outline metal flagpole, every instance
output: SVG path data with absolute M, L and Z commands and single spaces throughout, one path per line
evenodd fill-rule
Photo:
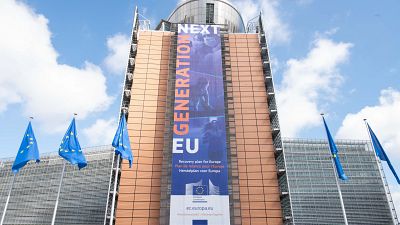
M 335 164 L 333 157 L 331 155 L 332 162 L 335 172 L 334 177 L 335 175 L 336 184 L 338 189 L 340 200 L 342 210 L 345 223 L 345 225 L 348 225 L 347 215 L 346 214 L 343 198 L 340 185 L 339 181 L 337 177 L 337 173 L 338 175 L 336 168 L 334 164 Z
M 374 154 L 378 168 L 382 182 L 382 183 L 384 186 L 385 194 L 386 198 L 389 208 L 391 208 L 391 207 L 388 196 L 385 185 L 385 181 L 383 177 L 383 175 L 380 164 L 381 161 L 380 160 L 374 151 Z M 367 119 L 364 119 L 365 125 L 367 129 L 368 134 L 372 145 L 372 147 L 375 151 L 375 148 L 373 144 L 371 134 L 368 128 L 367 121 Z M 397 224 L 394 216 L 393 213 L 392 209 L 390 210 L 393 223 L 393 224 Z
M 11 186 L 9 191 L 5 206 L 4 207 L 3 213 L 2 216 L 0 223 L 0 225 L 3 225 L 5 218 L 6 213 L 8 206 L 12 190 L 15 182 L 16 176 L 16 174 L 14 173 Z M 34 118 L 33 117 L 29 117 L 31 122 Z
M 338 177 L 338 172 L 335 165 L 334 159 L 332 155 L 332 152 L 330 152 L 331 159 L 335 174 L 334 175 L 337 187 L 339 194 L 341 206 L 344 219 L 345 225 L 348 225 L 347 215 L 346 214 L 343 198 L 339 181 L 337 177 Z M 328 132 L 327 134 L 328 142 L 329 142 Z M 322 113 L 321 112 L 322 119 L 324 114 Z M 328 144 L 329 146 L 329 143 Z
M 9 202 L 12 190 L 15 182 L 16 174 L 14 174 L 11 185 L 8 195 L 5 206 L 4 207 L 4 208 L 1 220 L 0 225 L 4 225 L 3 224 L 5 217 Z
M 110 201 L 109 197 L 112 191 L 111 192 L 111 188 L 114 188 L 112 187 L 111 186 L 112 180 L 112 176 L 114 168 L 114 162 L 115 156 L 116 154 L 114 150 L 112 158 L 113 159 L 112 161 L 112 165 L 110 173 L 109 188 L 108 186 L 107 202 L 105 211 L 104 224 L 102 225 L 106 225 L 107 224 L 107 220 L 108 210 L 109 212 L 108 208 L 109 202 Z
M 113 220 L 115 208 L 116 197 L 118 176 L 119 174 L 119 168 L 120 154 L 117 154 L 117 160 L 115 176 L 114 183 L 113 195 L 111 208 L 110 221 L 109 225 L 113 225 L 114 220 Z
M 54 209 L 52 221 L 51 225 L 54 225 L 55 223 L 56 215 L 58 207 L 59 202 L 59 198 L 62 185 L 64 174 L 66 166 L 66 161 L 64 160 L 62 172 L 60 181 L 59 186 L 56 202 Z

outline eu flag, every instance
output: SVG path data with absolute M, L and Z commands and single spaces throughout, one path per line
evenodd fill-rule
M 396 179 L 398 183 L 399 184 L 400 184 L 400 180 L 397 174 L 388 157 L 382 146 L 379 141 L 375 134 L 370 127 L 368 123 L 367 124 L 367 125 L 371 138 L 372 143 L 376 154 L 379 158 L 380 160 L 385 161 L 386 161 L 389 167 Z
M 328 139 L 329 145 L 330 150 L 334 161 L 335 163 L 336 170 L 339 178 L 343 180 L 347 180 L 348 179 L 344 172 L 341 164 L 339 159 L 337 147 L 336 146 L 327 125 L 325 120 L 323 116 L 322 116 Z
M 13 173 L 15 174 L 31 160 L 35 160 L 37 163 L 40 161 L 38 148 L 35 136 L 32 127 L 31 122 L 29 122 L 29 123 L 23 138 L 19 149 L 15 160 L 13 164 L 12 169 Z
M 209 188 L 205 185 L 196 185 L 198 186 L 193 186 L 193 195 L 207 195 L 209 194 L 208 189 Z
M 74 165 L 78 165 L 79 169 L 83 168 L 87 166 L 87 162 L 83 153 L 80 146 L 77 136 L 75 121 L 75 117 L 71 123 L 60 145 L 59 152 L 60 156 Z
M 115 153 L 121 155 L 121 158 L 128 160 L 129 162 L 130 168 L 132 165 L 133 157 L 131 149 L 129 137 L 126 123 L 125 114 L 123 114 L 120 119 L 119 125 L 116 133 L 113 140 L 112 145 L 115 149 Z

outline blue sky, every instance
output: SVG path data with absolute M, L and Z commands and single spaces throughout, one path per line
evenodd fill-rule
M 112 1 L 99 0 L 93 1 L 70 0 L 66 1 L 36 0 L 1 0 L 0 5 L 0 92 L 0 158 L 14 157 L 30 115 L 35 117 L 33 125 L 41 152 L 50 152 L 56 150 L 74 112 L 78 113 L 77 124 L 78 133 L 82 146 L 109 144 L 116 126 L 123 78 L 123 71 L 127 60 L 129 36 L 131 29 L 134 6 L 139 6 L 139 11 L 155 25 L 161 18 L 166 18 L 178 2 L 153 0 L 139 1 L 126 0 Z M 244 0 L 235 2 L 246 20 L 253 17 L 262 9 L 268 34 L 283 135 L 291 137 L 326 138 L 318 113 L 324 112 L 332 133 L 338 138 L 367 139 L 367 134 L 361 118 L 367 118 L 390 155 L 396 168 L 400 171 L 400 116 L 400 21 L 398 17 L 400 3 L 395 0 L 380 1 L 378 5 L 373 0 L 357 1 L 275 0 Z M 393 186 L 395 200 L 400 201 L 400 188 Z M 386 170 L 391 185 L 394 185 L 390 172 Z

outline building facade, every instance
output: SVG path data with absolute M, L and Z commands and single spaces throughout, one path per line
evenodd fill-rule
M 98 225 L 104 223 L 107 203 L 107 197 L 110 186 L 110 180 L 113 164 L 113 148 L 110 146 L 103 146 L 83 149 L 88 162 L 88 166 L 79 171 L 76 166 L 67 164 L 62 186 L 56 220 L 55 224 L 83 224 Z M 38 225 L 51 224 L 54 209 L 64 160 L 55 153 L 42 155 L 40 163 L 36 164 L 32 162 L 28 163 L 17 175 L 10 199 L 5 218 L 4 225 Z M 0 161 L 0 218 L 2 214 L 11 183 L 13 175 L 11 168 L 14 159 L 4 159 Z
M 341 224 L 343 219 L 337 208 L 337 189 L 326 189 L 333 201 L 324 213 L 334 212 L 334 215 L 314 214 L 314 208 L 319 206 L 306 204 L 307 193 L 298 192 L 295 185 L 292 194 L 290 181 L 294 179 L 291 164 L 287 163 L 281 137 L 267 43 L 261 14 L 252 25 L 253 29 L 245 29 L 240 13 L 228 1 L 218 0 L 190 0 L 182 3 L 173 11 L 167 20 L 162 20 L 155 30 L 140 30 L 140 17 L 136 14 L 132 34 L 132 42 L 126 74 L 122 110 L 128 113 L 127 119 L 135 161 L 133 169 L 128 168 L 125 161 L 122 165 L 121 173 L 116 174 L 118 187 L 113 198 L 118 199 L 109 212 L 110 224 L 214 224 L 265 224 L 269 225 L 290 224 Z M 175 179 L 176 155 L 172 153 L 176 149 L 174 125 L 183 118 L 175 116 L 178 97 L 182 96 L 177 87 L 182 85 L 180 69 L 183 61 L 181 46 L 183 42 L 182 26 L 193 26 L 199 28 L 198 33 L 206 32 L 206 25 L 219 25 L 220 56 L 214 61 L 221 61 L 222 66 L 224 111 L 224 126 L 227 163 L 227 186 L 229 202 L 228 215 L 228 221 L 212 222 L 207 213 L 187 214 L 188 210 L 176 211 L 176 205 L 192 208 L 186 199 L 177 204 L 172 199 L 177 188 Z M 344 189 L 351 186 L 350 192 L 344 191 L 346 199 L 357 198 L 353 195 L 359 192 L 366 196 L 376 193 L 383 217 L 380 222 L 390 224 L 396 221 L 393 207 L 389 207 L 390 194 L 385 195 L 384 186 L 377 167 L 369 163 L 372 179 L 375 183 L 370 187 L 370 193 L 366 193 L 362 185 L 365 181 L 361 179 L 353 179 L 357 184 L 344 184 Z M 349 209 L 351 224 L 362 224 L 369 217 L 362 218 L 363 213 L 354 205 L 356 201 L 346 200 L 350 208 L 354 207 L 354 211 Z M 205 41 L 206 36 L 198 37 L 194 35 L 190 40 L 190 47 L 198 46 L 197 40 Z M 315 185 L 316 193 L 325 193 L 325 187 Z M 197 198 L 192 190 L 186 191 L 193 199 Z M 311 141 L 308 146 L 312 149 L 316 148 Z M 371 190 L 379 186 L 381 192 Z M 208 82 L 206 86 L 212 89 L 213 85 Z M 188 220 L 175 219 L 182 216 Z M 372 199 L 362 200 L 364 204 Z M 212 185 L 205 187 L 209 191 Z M 207 105 L 209 96 L 207 91 Z
M 225 1 L 188 1 L 181 4 L 171 15 L 168 21 L 162 21 L 157 30 L 139 30 L 140 24 L 136 16 L 132 36 L 132 44 L 126 76 L 124 96 L 122 107 L 128 114 L 127 121 L 131 139 L 131 145 L 135 156 L 134 165 L 130 170 L 123 161 L 119 184 L 118 199 L 115 212 L 110 212 L 110 216 L 115 214 L 115 224 L 180 224 L 184 222 L 173 222 L 175 216 L 171 214 L 174 204 L 171 199 L 176 188 L 172 178 L 174 171 L 172 163 L 176 155 L 172 154 L 174 134 L 174 111 L 177 81 L 177 70 L 179 66 L 179 39 L 183 37 L 178 33 L 179 22 L 206 24 L 218 24 L 219 32 L 220 52 L 217 60 L 221 61 L 221 77 L 223 81 L 220 88 L 223 101 L 224 128 L 226 151 L 227 180 L 226 185 L 228 202 L 224 214 L 228 216 L 228 221 L 211 223 L 210 224 L 283 224 L 283 220 L 275 159 L 275 149 L 274 142 L 279 142 L 280 133 L 275 106 L 275 101 L 266 40 L 260 18 L 258 33 L 244 33 L 244 26 L 240 15 L 234 7 Z M 183 223 L 194 224 L 199 221 L 194 219 Z M 193 48 L 197 35 L 191 43 Z M 207 90 L 211 93 L 212 83 Z M 204 35 L 201 40 L 209 37 Z M 190 89 L 191 94 L 196 91 Z M 211 185 L 204 188 L 211 189 Z M 206 97 L 212 99 L 212 95 Z
M 143 29 L 148 27 L 148 22 L 140 20 L 137 8 L 135 13 L 121 105 L 121 113 L 125 111 L 134 161 L 131 169 L 128 162 L 114 155 L 110 146 L 103 150 L 85 151 L 88 161 L 88 167 L 80 171 L 68 166 L 56 224 L 153 225 L 264 225 L 343 224 L 343 217 L 339 202 L 335 176 L 326 142 L 317 140 L 281 139 L 280 129 L 267 42 L 261 15 L 246 27 L 238 10 L 226 0 L 188 0 L 180 4 L 171 14 L 167 20 L 162 20 L 155 30 Z M 398 224 L 389 190 L 368 142 L 339 141 L 338 145 L 344 168 L 351 180 L 341 184 L 349 224 Z M 7 213 L 6 224 L 50 224 L 62 162 L 56 155 L 42 157 L 42 163 L 38 165 L 31 164 L 19 174 Z M 11 179 L 11 160 L 6 160 L 0 166 L 0 211 L 4 205 Z
M 283 148 L 284 153 L 277 158 L 278 170 L 285 174 L 280 176 L 281 189 L 284 199 L 290 197 L 290 201 L 285 200 L 286 208 L 291 208 L 293 213 L 293 224 L 299 225 L 312 224 L 344 224 L 343 212 L 340 203 L 338 190 L 335 179 L 336 173 L 331 158 L 331 154 L 326 140 L 290 139 L 284 139 Z M 353 225 L 374 225 L 399 224 L 387 184 L 381 166 L 376 159 L 375 154 L 369 141 L 339 140 L 336 142 L 343 168 L 349 180 L 345 181 L 339 180 L 348 222 Z M 290 196 L 285 194 L 290 192 Z
M 305 225 L 314 224 L 344 224 L 342 210 L 340 206 L 338 190 L 335 181 L 335 173 L 326 140 L 292 139 L 284 139 L 282 153 L 276 159 L 280 197 L 283 211 L 290 210 L 293 216 L 290 220 L 286 218 L 287 224 Z M 383 169 L 376 160 L 369 141 L 338 140 L 337 145 L 340 150 L 340 156 L 344 169 L 351 180 L 340 183 L 349 225 L 376 225 L 399 224 L 383 172 L 383 178 L 378 168 Z M 112 199 L 107 199 L 107 195 L 113 193 L 114 181 L 115 177 L 111 175 L 117 171 L 117 162 L 111 146 L 103 146 L 84 149 L 88 162 L 88 166 L 80 171 L 75 167 L 68 165 L 65 175 L 55 224 L 110 224 L 110 217 L 105 213 L 112 206 Z M 29 224 L 34 225 L 50 224 L 55 202 L 63 161 L 58 155 L 53 153 L 42 156 L 40 164 L 30 163 L 20 171 L 13 189 L 4 224 L 21 225 Z M 0 213 L 2 213 L 12 178 L 11 166 L 14 159 L 0 159 Z M 123 171 L 120 178 L 121 186 L 118 193 L 123 200 L 132 185 L 127 185 L 124 180 L 128 176 L 124 175 L 128 165 L 122 164 Z M 160 204 L 150 203 L 157 215 L 163 211 L 162 199 Z M 135 218 L 135 221 L 119 223 L 123 224 L 143 224 L 143 219 Z M 249 200 L 248 205 L 259 205 L 259 201 Z M 143 201 L 135 200 L 134 205 L 144 205 Z M 125 205 L 127 201 L 118 201 L 118 206 Z M 144 189 L 140 192 L 151 192 L 153 188 L 147 191 Z M 143 172 L 139 171 L 145 180 Z M 160 188 L 159 193 L 165 193 Z M 163 224 L 158 218 L 153 218 Z M 150 198 L 158 195 L 153 194 Z M 133 173 L 137 172 L 129 169 Z M 238 203 L 243 204 L 243 200 Z

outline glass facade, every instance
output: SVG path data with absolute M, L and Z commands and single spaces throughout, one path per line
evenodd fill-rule
M 293 215 L 293 224 L 299 225 L 306 224 L 344 224 L 344 220 L 340 203 L 339 194 L 335 179 L 336 174 L 331 160 L 330 151 L 326 140 L 283 139 L 284 154 L 277 158 L 277 164 L 280 171 L 286 171 L 286 176 L 280 176 L 280 183 L 289 185 L 281 185 L 281 193 L 290 192 L 290 199 Z M 348 182 L 339 180 L 343 196 L 344 203 L 349 224 L 360 225 L 385 225 L 394 224 L 391 213 L 392 211 L 397 225 L 398 224 L 393 205 L 389 203 L 387 196 L 391 199 L 387 188 L 387 184 L 382 182 L 378 164 L 375 158 L 374 153 L 369 142 L 365 141 L 359 141 L 341 140 L 336 142 L 339 152 L 339 156 L 346 174 L 349 178 Z M 285 156 L 286 162 L 286 168 L 284 164 L 283 156 Z
M 110 146 L 103 146 L 83 149 L 87 158 L 88 166 L 79 171 L 76 166 L 67 164 L 66 170 L 61 191 L 59 204 L 55 223 L 59 225 L 64 224 L 85 224 L 98 225 L 104 223 L 110 180 L 111 171 L 113 160 L 113 148 Z M 54 208 L 62 170 L 63 160 L 56 154 L 49 154 L 41 157 L 41 162 L 37 164 L 30 162 L 17 175 L 6 214 L 4 225 L 36 225 L 51 224 L 52 216 Z M 1 217 L 12 179 L 11 165 L 15 159 L 5 159 L 0 161 L 0 217 Z
M 211 24 L 214 23 L 214 4 L 212 3 L 207 3 L 206 6 L 206 22 L 207 24 Z
M 172 23 L 185 23 L 208 24 L 226 24 L 228 27 L 228 31 L 233 32 L 244 32 L 244 23 L 242 18 L 240 14 L 236 8 L 228 2 L 224 0 L 188 0 L 179 5 L 168 18 L 168 21 Z

